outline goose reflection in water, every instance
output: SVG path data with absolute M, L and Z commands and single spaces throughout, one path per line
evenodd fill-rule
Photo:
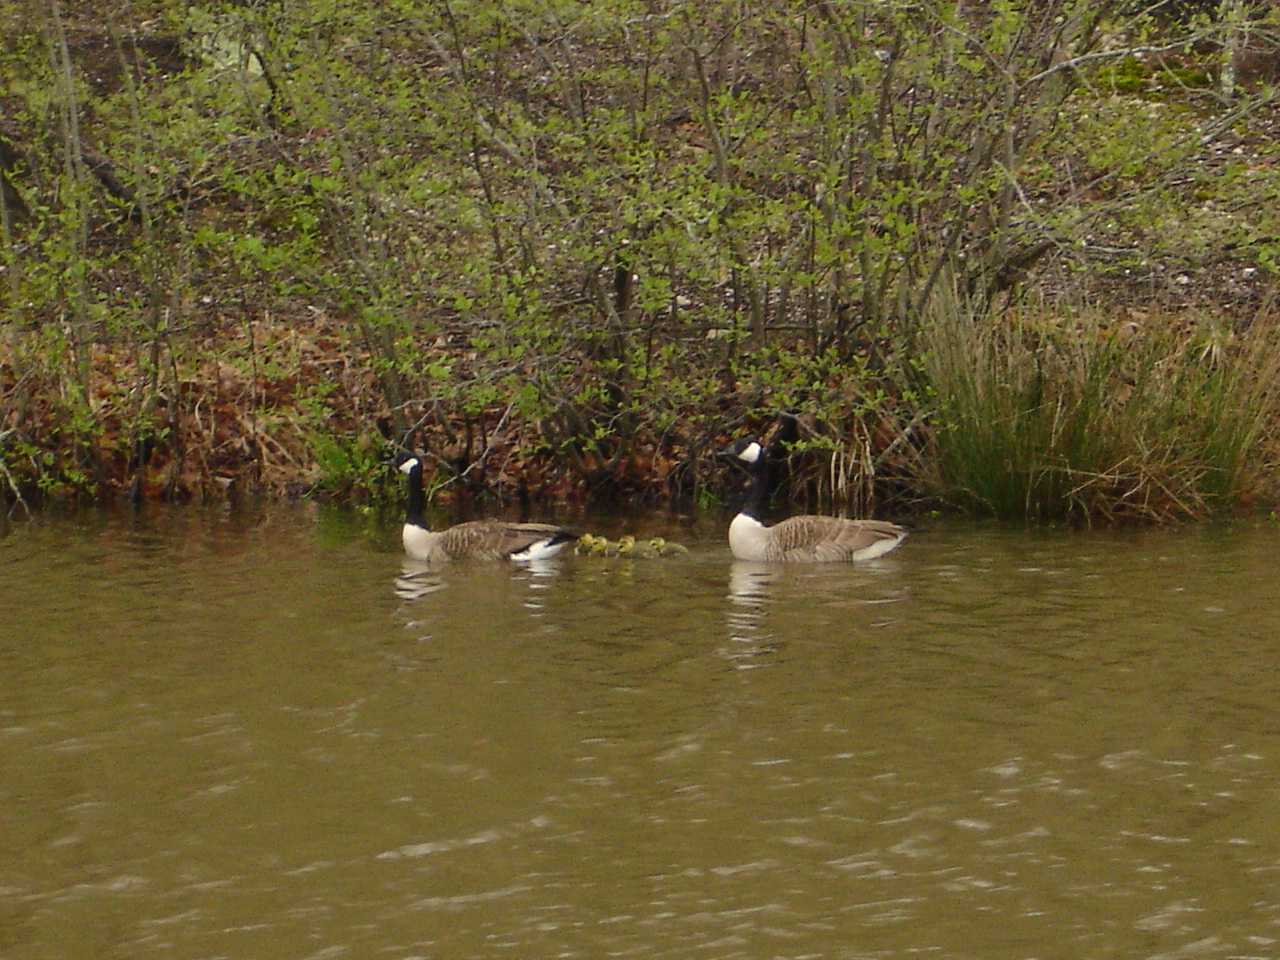
M 425 561 L 406 556 L 402 560 L 401 571 L 394 581 L 395 594 L 401 600 L 407 602 L 413 601 L 444 588 L 443 580 L 439 573 L 439 567 Z
M 779 572 L 777 565 L 761 561 L 733 561 L 730 568 L 729 587 L 729 599 L 733 604 L 758 609 L 768 602 L 771 584 L 776 580 Z
M 775 564 L 758 561 L 735 561 L 730 564 L 727 623 L 729 628 L 729 645 L 724 650 L 725 656 L 742 669 L 757 665 L 750 662 L 756 655 L 773 649 L 772 640 L 773 634 L 762 629 L 770 600 L 772 585 L 779 575 L 779 567 Z
M 403 602 L 411 602 L 446 588 L 445 573 L 448 566 L 406 556 L 402 558 L 400 573 L 394 578 L 394 590 L 397 597 Z M 546 589 L 549 585 L 548 580 L 556 575 L 560 568 L 557 559 L 527 561 L 513 569 L 513 575 L 527 581 L 531 590 Z

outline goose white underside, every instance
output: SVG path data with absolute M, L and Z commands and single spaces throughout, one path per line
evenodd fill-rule
M 552 544 L 550 538 L 534 542 L 528 547 L 521 551 L 509 555 L 510 560 L 520 562 L 534 562 L 549 559 L 559 554 L 569 541 L 563 541 Z
M 902 537 L 896 538 L 888 537 L 877 541 L 867 547 L 852 554 L 851 559 L 858 561 L 874 559 L 893 551 L 901 542 Z

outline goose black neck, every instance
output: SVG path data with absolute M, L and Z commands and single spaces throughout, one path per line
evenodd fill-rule
M 421 527 L 426 528 L 425 513 L 426 500 L 423 477 L 423 468 L 421 462 L 417 462 L 412 467 L 407 475 L 407 500 L 406 523 Z
M 740 512 L 763 524 L 765 512 L 773 489 L 773 472 L 774 466 L 763 454 L 758 461 L 750 466 L 752 479 Z

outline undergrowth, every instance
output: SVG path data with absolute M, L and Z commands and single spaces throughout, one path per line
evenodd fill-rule
M 1206 515 L 1267 492 L 1273 356 L 1269 317 L 1188 312 L 1129 323 L 1110 319 L 1122 310 L 1051 308 L 1038 290 L 1085 303 L 1101 288 L 1132 304 L 1133 288 L 1106 284 L 1155 262 L 1191 273 L 1233 250 L 1232 278 L 1254 310 L 1280 264 L 1280 168 L 1271 161 L 1275 89 L 1215 83 L 1233 38 L 1272 36 L 1279 14 L 1267 5 L 1223 4 L 1214 16 L 1189 16 L 1183 4 L 880 2 L 530 3 L 188 3 L 183 0 L 84 0 L 78 5 L 0 1 L 0 490 L 11 504 L 47 497 L 191 499 L 234 491 L 358 500 L 394 495 L 380 461 L 398 445 L 431 451 L 433 495 L 510 501 L 715 502 L 725 478 L 708 455 L 733 436 L 764 431 L 781 410 L 804 417 L 790 491 L 815 507 L 894 512 L 941 502 L 1007 516 L 1158 520 Z
M 922 319 L 918 339 L 924 379 L 933 402 L 931 484 L 942 498 L 965 508 L 1008 518 L 1165 521 L 1203 517 L 1245 504 L 1257 496 L 1277 414 L 1276 376 L 1280 371 L 1280 332 L 1270 322 L 1247 323 L 1239 333 L 1223 337 L 1214 318 L 1151 316 L 1125 320 L 1091 309 L 1019 308 L 1006 311 L 996 323 L 981 322 L 954 297 L 939 297 Z

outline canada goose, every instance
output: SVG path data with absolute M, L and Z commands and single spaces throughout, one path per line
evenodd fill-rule
M 771 465 L 760 444 L 744 438 L 727 451 L 726 456 L 743 464 L 751 472 L 752 480 L 743 507 L 731 522 L 728 535 L 732 553 L 738 560 L 805 562 L 838 562 L 871 559 L 884 555 L 898 546 L 909 532 L 905 528 L 888 522 L 873 520 L 856 520 L 816 515 L 793 516 L 770 527 L 765 525 L 763 517 L 773 486 Z
M 548 559 L 579 538 L 579 531 L 544 523 L 521 523 L 487 520 L 465 522 L 439 531 L 430 530 L 424 516 L 426 500 L 423 482 L 423 465 L 416 456 L 401 454 L 389 462 L 407 476 L 407 510 L 401 536 L 405 551 L 410 557 L 432 563 L 464 559 L 530 561 Z

